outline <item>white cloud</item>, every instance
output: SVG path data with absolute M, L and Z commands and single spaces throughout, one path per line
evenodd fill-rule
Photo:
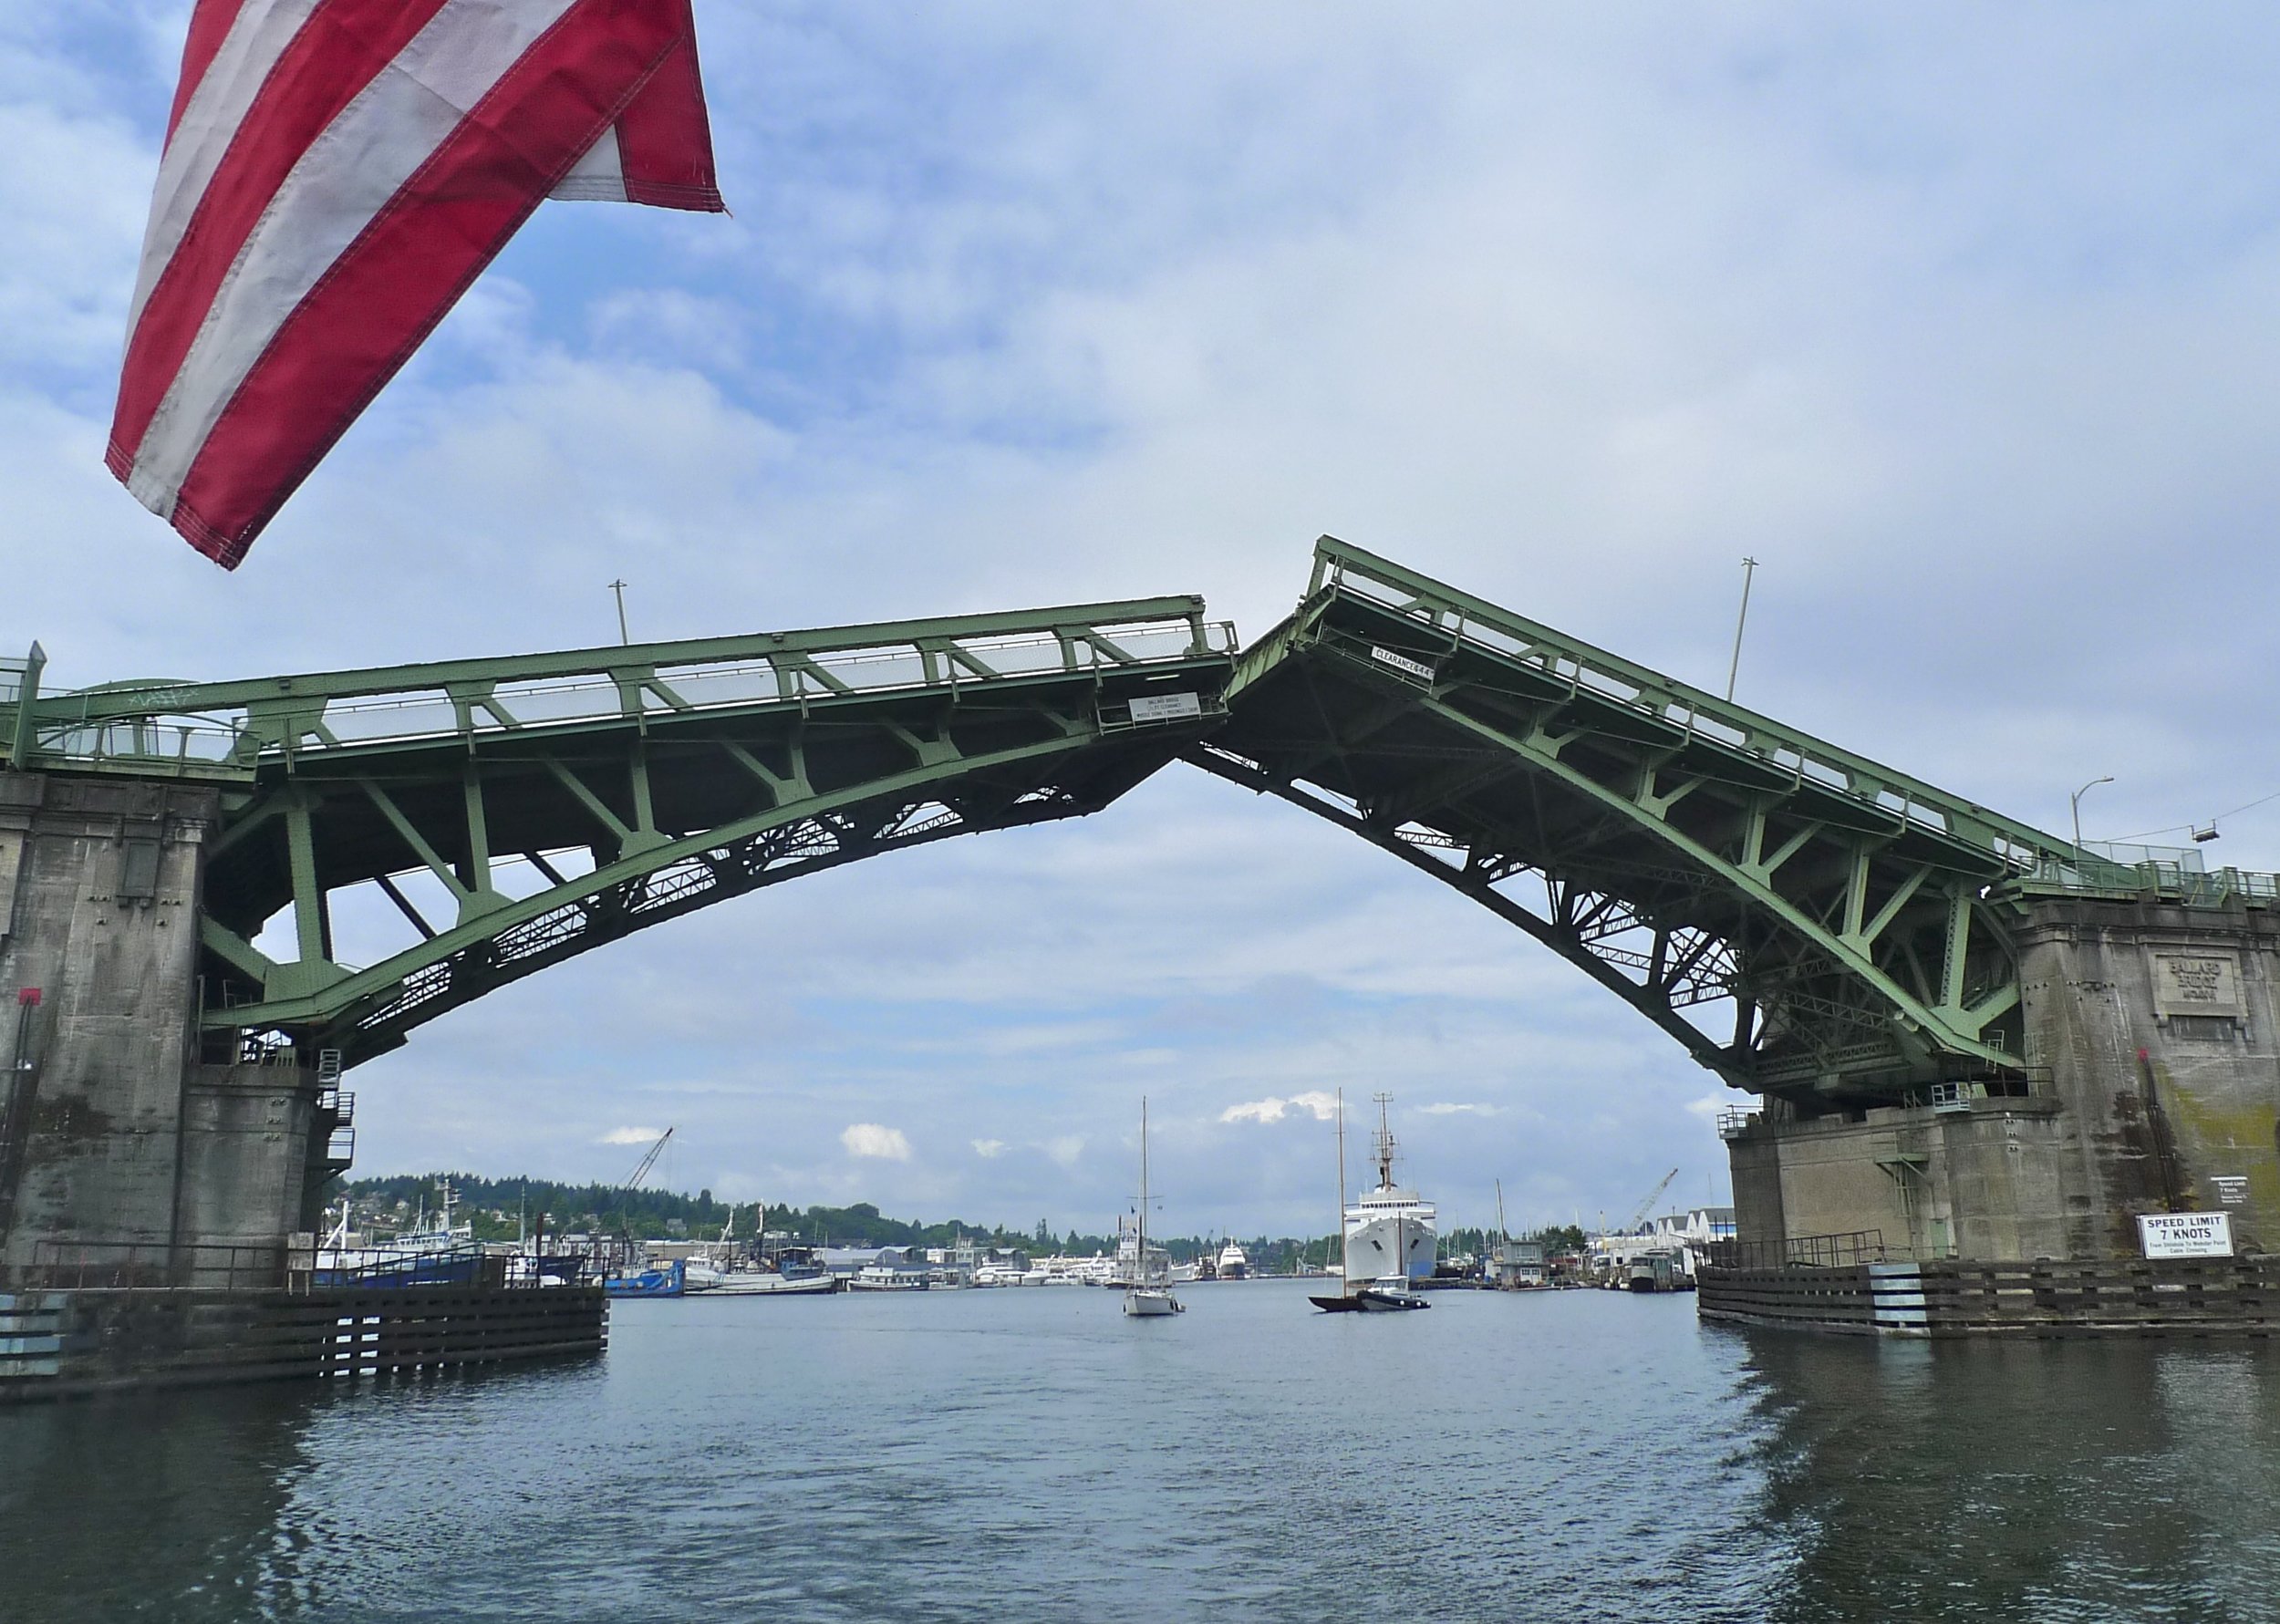
M 595 1143 L 604 1145 L 617 1145 L 648 1144 L 658 1140 L 666 1130 L 653 1127 L 630 1125 L 614 1128 L 596 1140 Z
M 1083 1134 L 1069 1134 L 1055 1137 L 1045 1142 L 1041 1147 L 1051 1160 L 1063 1168 L 1073 1167 L 1081 1156 L 1088 1138 Z
M 998 1139 L 976 1139 L 971 1142 L 971 1146 L 976 1154 L 986 1159 L 997 1158 L 1008 1148 L 1005 1142 Z
M 1318 1091 L 1311 1091 L 1289 1096 L 1272 1096 L 1231 1106 L 1222 1112 L 1219 1120 L 1223 1124 L 1249 1121 L 1265 1123 L 1277 1122 L 1293 1111 L 1307 1111 L 1318 1121 L 1331 1121 L 1336 1113 L 1337 1099 L 1333 1093 Z
M 848 1153 L 855 1157 L 905 1162 L 912 1160 L 912 1148 L 906 1135 L 898 1129 L 868 1122 L 851 1124 L 843 1130 L 839 1139 Z
M 1498 1113 L 1498 1108 L 1490 1104 L 1469 1102 L 1433 1102 L 1418 1108 L 1423 1114 L 1440 1116 L 1461 1114 L 1476 1114 L 1483 1116 L 1493 1116 Z

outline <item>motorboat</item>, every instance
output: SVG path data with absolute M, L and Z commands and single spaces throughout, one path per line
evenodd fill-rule
M 1123 1312 L 1128 1318 L 1168 1317 L 1184 1312 L 1184 1307 L 1173 1294 L 1162 1274 L 1153 1266 L 1164 1254 L 1152 1254 L 1145 1238 L 1145 1218 L 1149 1205 L 1146 1100 L 1142 1101 L 1140 1148 L 1141 1177 L 1134 1226 L 1134 1254 L 1132 1272 L 1124 1295 Z
M 1429 1298 L 1415 1289 L 1408 1278 L 1395 1274 L 1372 1281 L 1350 1294 L 1310 1297 L 1311 1302 L 1326 1312 L 1395 1312 L 1427 1309 L 1433 1306 Z
M 1247 1255 L 1239 1245 L 1230 1240 L 1218 1254 L 1216 1265 L 1216 1278 L 1222 1280 L 1241 1280 L 1249 1277 L 1249 1267 Z
M 898 1268 L 875 1262 L 863 1267 L 846 1282 L 848 1289 L 855 1291 L 917 1291 L 928 1289 L 930 1283 L 924 1272 Z
M 840 1282 L 803 1250 L 787 1249 L 766 1259 L 758 1268 L 723 1268 L 710 1260 L 693 1257 L 686 1262 L 686 1288 L 690 1294 L 729 1296 L 826 1295 L 838 1289 Z
M 676 1259 L 667 1264 L 633 1272 L 609 1275 L 602 1280 L 606 1295 L 614 1298 L 678 1298 L 687 1295 L 686 1266 L 683 1260 Z
M 705 1295 L 724 1297 L 806 1295 L 832 1294 L 841 1283 L 833 1276 L 822 1273 L 806 1277 L 790 1277 L 773 1272 L 750 1271 L 727 1274 L 705 1289 Z

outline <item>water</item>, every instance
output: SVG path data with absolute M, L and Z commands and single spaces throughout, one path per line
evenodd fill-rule
M 1098 1621 L 2080 1619 L 2280 1620 L 2280 1350 L 2213 1342 L 1902 1346 L 1701 1327 L 1690 1298 L 1447 1293 L 1425 1315 L 1319 1317 L 1289 1282 L 1188 1288 L 1180 1319 L 1127 1323 L 1111 1292 L 1061 1289 L 618 1304 L 606 1362 L 337 1391 L 279 1386 L 0 1412 L 0 1616 L 11 1620 L 479 1620 Z

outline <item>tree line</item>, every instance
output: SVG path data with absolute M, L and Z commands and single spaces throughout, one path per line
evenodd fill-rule
M 733 1224 L 731 1239 L 751 1240 L 763 1228 L 806 1245 L 946 1246 L 964 1242 L 1046 1255 L 1086 1256 L 1114 1251 L 1114 1234 L 1055 1233 L 1043 1219 L 1027 1229 L 954 1218 L 930 1223 L 893 1219 L 867 1202 L 847 1206 L 768 1205 L 757 1224 L 755 1205 L 721 1203 L 708 1188 L 692 1195 L 680 1192 L 455 1172 L 359 1178 L 340 1184 L 359 1226 L 382 1233 L 411 1227 L 420 1211 L 435 1212 L 446 1180 L 455 1195 L 457 1220 L 471 1222 L 477 1240 L 513 1239 L 544 1225 L 548 1233 L 628 1234 L 637 1239 L 716 1239 Z M 1255 1272 L 1288 1273 L 1294 1261 L 1318 1266 L 1336 1257 L 1333 1237 L 1204 1236 L 1151 1237 L 1178 1263 L 1217 1255 L 1231 1237 L 1242 1246 Z M 1478 1256 L 1493 1238 L 1483 1230 L 1459 1228 L 1443 1236 L 1444 1251 Z M 1581 1231 L 1560 1226 L 1529 1236 L 1553 1251 L 1580 1248 Z

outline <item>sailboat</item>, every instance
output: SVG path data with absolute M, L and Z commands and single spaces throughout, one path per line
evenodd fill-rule
M 1145 1215 L 1149 1205 L 1146 1099 L 1142 1100 L 1141 1135 L 1141 1180 L 1135 1231 L 1136 1247 L 1134 1275 L 1125 1291 L 1123 1312 L 1128 1317 L 1161 1317 L 1183 1313 L 1184 1308 L 1166 1285 L 1153 1281 L 1145 1234 Z

